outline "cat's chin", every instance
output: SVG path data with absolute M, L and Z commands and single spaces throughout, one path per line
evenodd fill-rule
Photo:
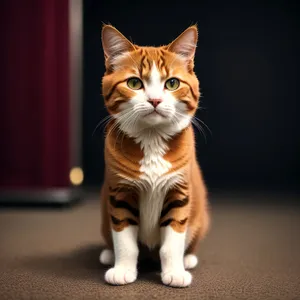
M 141 122 L 147 125 L 151 126 L 155 126 L 164 125 L 170 123 L 170 119 L 168 117 L 156 112 L 152 112 L 152 113 L 145 115 L 141 120 Z

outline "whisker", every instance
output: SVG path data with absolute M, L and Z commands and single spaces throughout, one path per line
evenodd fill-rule
M 131 126 L 133 128 L 135 128 L 136 123 L 138 119 L 139 115 L 140 114 L 136 113 L 132 116 L 131 123 L 132 123 Z M 123 146 L 124 136 L 125 138 L 125 133 L 123 131 L 123 134 L 121 142 L 121 150 Z
M 94 130 L 93 129 L 92 137 L 93 137 L 97 130 L 103 125 L 107 122 L 110 121 L 110 120 L 112 117 L 113 116 L 109 115 L 107 116 L 101 120 L 100 121 L 96 126 Z
M 116 120 L 116 126 L 115 126 L 111 129 L 114 130 L 118 127 L 118 130 L 115 142 L 114 149 L 116 148 L 116 145 L 119 139 L 120 134 L 122 134 L 121 149 L 120 149 L 122 153 L 122 145 L 124 137 L 124 133 L 120 126 L 122 122 L 122 126 L 126 128 L 126 127 L 130 125 L 130 122 L 132 122 L 132 110 L 128 108 L 128 109 L 125 110 L 118 114 L 118 116 L 115 116 Z M 131 115 L 130 119 L 129 116 L 129 115 Z M 124 119 L 124 123 L 123 121 Z
M 120 126 L 118 129 L 118 134 L 116 138 L 115 145 L 115 147 L 120 133 L 122 133 L 121 149 L 122 154 L 123 153 L 122 150 L 122 142 L 124 138 L 124 134 L 123 130 L 120 129 Z M 127 127 L 126 126 L 128 125 L 126 124 L 131 122 L 129 118 L 128 118 L 124 120 L 123 126 Z
M 210 129 L 204 122 L 205 121 L 203 121 L 195 116 L 194 115 L 194 119 L 195 119 L 204 125 L 210 133 L 212 137 L 212 135 L 213 135 L 211 130 Z
M 193 125 L 195 126 L 204 138 L 205 140 L 205 144 L 207 144 L 207 140 L 205 131 L 203 129 L 199 123 L 196 122 L 198 121 L 192 120 Z
M 213 135 L 212 132 L 208 126 L 200 119 L 195 116 L 193 116 L 192 120 L 193 122 L 193 120 L 197 122 L 197 121 L 204 125 L 205 127 L 209 132 L 211 136 Z M 176 114 L 179 114 L 180 116 L 184 116 L 184 115 L 180 113 L 177 111 L 176 110 Z
M 117 122 L 113 124 L 111 128 L 107 131 L 106 138 L 108 138 L 113 131 L 114 131 L 118 124 L 117 123 Z
M 191 121 L 192 123 L 199 132 L 204 138 L 205 140 L 206 145 L 207 143 L 207 139 L 206 134 L 204 129 L 198 121 L 202 121 L 200 119 L 196 118 L 192 118 Z M 175 114 L 176 117 L 181 116 L 181 117 L 185 116 L 183 114 L 178 112 L 177 110 Z M 210 129 L 209 131 L 211 132 Z

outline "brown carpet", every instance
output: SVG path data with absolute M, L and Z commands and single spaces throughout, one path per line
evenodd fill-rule
M 200 266 L 192 272 L 194 276 L 192 286 L 184 289 L 176 289 L 163 286 L 160 282 L 159 270 L 143 269 L 139 275 L 138 281 L 130 285 L 119 287 L 106 285 L 103 280 L 105 269 L 98 262 L 101 241 L 99 237 L 99 202 L 90 200 L 69 209 L 60 210 L 0 209 L 0 299 L 170 299 L 293 299 L 300 299 L 300 211 L 296 205 L 260 204 L 258 198 L 254 204 L 240 204 L 216 197 L 212 202 L 213 228 L 199 251 Z

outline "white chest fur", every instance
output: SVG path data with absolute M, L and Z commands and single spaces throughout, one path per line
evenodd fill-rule
M 147 245 L 148 247 L 152 248 L 160 243 L 160 232 L 159 221 L 165 197 L 169 189 L 181 179 L 181 173 L 177 172 L 167 173 L 172 168 L 172 164 L 164 159 L 164 155 L 168 149 L 166 142 L 159 135 L 153 134 L 155 135 L 140 140 L 141 146 L 144 153 L 144 157 L 140 162 L 140 170 L 142 174 L 139 181 L 140 189 L 141 192 L 139 201 L 140 205 L 140 213 L 139 236 L 140 241 Z

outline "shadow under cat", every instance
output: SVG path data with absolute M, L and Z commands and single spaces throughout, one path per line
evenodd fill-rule
M 17 268 L 33 269 L 40 273 L 45 274 L 52 275 L 56 277 L 61 277 L 73 279 L 86 279 L 98 283 L 100 282 L 105 283 L 104 278 L 104 272 L 111 266 L 104 266 L 99 261 L 99 254 L 105 247 L 93 244 L 74 249 L 74 250 L 60 254 L 50 254 L 28 257 L 23 260 L 18 262 Z M 139 279 L 155 282 L 159 284 L 161 283 L 159 274 L 161 273 L 158 252 L 156 249 L 151 255 L 147 249 L 141 246 L 140 251 L 140 255 L 138 265 Z

